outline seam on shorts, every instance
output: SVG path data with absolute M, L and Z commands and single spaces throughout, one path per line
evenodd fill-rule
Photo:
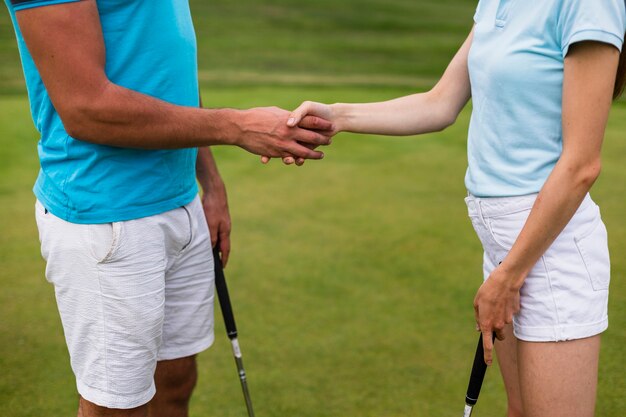
M 100 297 L 102 320 L 102 329 L 103 333 L 102 340 L 103 338 L 104 363 L 106 383 L 106 391 L 110 393 L 109 381 L 110 381 L 108 373 L 108 350 L 106 336 L 106 318 L 104 310 L 104 306 L 102 289 L 101 280 L 101 274 L 100 263 L 96 263 L 96 266 L 98 278 L 98 283 L 100 291 Z
M 545 270 L 549 285 L 550 293 L 553 302 L 554 308 L 555 313 L 557 321 L 557 325 L 559 326 L 561 325 L 561 321 L 559 315 L 556 299 L 555 300 L 551 277 L 544 254 L 544 255 L 541 256 L 541 260 Z

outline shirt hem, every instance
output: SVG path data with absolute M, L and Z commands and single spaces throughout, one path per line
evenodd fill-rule
M 132 220 L 160 214 L 181 207 L 190 203 L 198 194 L 198 190 L 197 185 L 187 192 L 174 198 L 158 203 L 140 207 L 136 207 L 111 211 L 97 211 L 86 213 L 82 213 L 71 210 L 67 207 L 57 205 L 53 201 L 49 199 L 45 192 L 36 184 L 34 190 L 34 194 L 44 207 L 54 215 L 68 222 L 78 224 L 97 224 L 108 223 Z

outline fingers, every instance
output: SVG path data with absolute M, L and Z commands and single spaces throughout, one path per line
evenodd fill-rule
M 503 329 L 496 329 L 495 332 L 495 336 L 497 340 L 501 341 L 505 340 L 505 334 Z
M 282 160 L 285 165 L 291 165 L 295 163 L 295 165 L 300 166 L 304 165 L 305 159 L 300 157 L 296 158 L 290 156 L 288 157 L 283 157 Z M 272 158 L 264 156 L 262 157 L 261 158 L 261 163 L 264 164 L 268 164 L 271 159 Z
M 308 116 L 304 116 L 298 125 L 301 128 L 319 131 L 333 131 L 334 127 L 331 122 L 316 116 L 306 115 Z
M 230 239 L 230 231 L 223 227 L 220 231 L 220 235 L 219 239 L 220 249 L 222 264 L 224 268 L 227 266 L 231 248 Z
M 325 153 L 311 149 L 298 143 L 289 143 L 285 148 L 286 153 L 285 157 L 294 159 L 295 158 L 310 159 L 314 159 L 318 160 L 323 159 Z
M 297 141 L 305 144 L 309 144 L 317 146 L 325 145 L 329 145 L 332 141 L 331 137 L 327 135 L 309 130 L 304 129 L 300 129 L 295 135 L 297 137 Z
M 483 345 L 484 353 L 484 360 L 489 367 L 492 363 L 493 359 L 493 334 L 491 330 L 492 329 L 482 328 L 481 332 L 482 332 Z
M 209 232 L 210 230 L 211 244 L 212 248 L 216 248 L 215 247 L 217 243 L 218 236 L 219 224 L 218 222 L 213 220 L 213 216 L 206 215 L 206 211 L 205 209 L 205 214 L 208 220 Z
M 305 101 L 297 108 L 292 112 L 288 119 L 287 124 L 290 127 L 294 127 L 298 125 L 305 116 L 309 113 L 312 102 Z

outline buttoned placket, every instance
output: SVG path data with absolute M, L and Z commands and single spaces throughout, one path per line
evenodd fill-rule
M 510 9 L 511 4 L 515 0 L 500 0 L 498 6 L 496 14 L 495 26 L 499 28 L 504 28 L 508 17 L 508 13 Z

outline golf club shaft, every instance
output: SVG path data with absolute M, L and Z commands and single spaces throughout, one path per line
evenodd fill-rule
M 231 339 L 233 350 L 235 356 L 235 360 L 237 367 L 240 381 L 249 417 L 254 417 L 254 413 L 250 396 L 247 383 L 247 379 L 238 343 L 237 338 Z M 239 353 L 238 357 L 236 352 L 240 352 Z
M 219 242 L 213 250 L 215 270 L 215 285 L 224 321 L 227 334 L 231 342 L 233 353 L 235 360 L 249 417 L 254 417 L 254 413 L 247 383 L 247 379 L 243 364 L 241 351 L 237 337 L 238 335 L 227 286 L 223 270 L 223 267 L 219 253 Z
M 472 410 L 478 399 L 484 378 L 486 372 L 487 366 L 484 359 L 484 354 L 483 339 L 482 334 L 479 337 L 468 386 L 465 403 L 464 417 L 468 417 L 471 416 Z M 495 341 L 495 332 L 493 338 Z

